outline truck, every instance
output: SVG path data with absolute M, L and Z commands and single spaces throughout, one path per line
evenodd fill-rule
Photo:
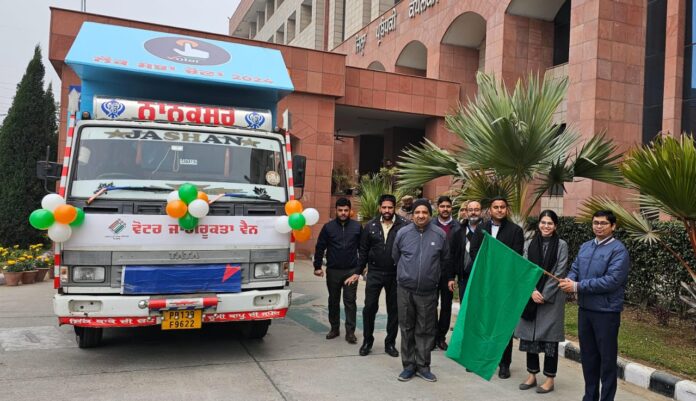
M 278 101 L 294 90 L 280 51 L 211 39 L 84 22 L 64 61 L 81 79 L 79 105 L 70 111 L 63 163 L 42 162 L 38 168 L 40 178 L 59 180 L 59 192 L 68 204 L 84 209 L 84 222 L 67 241 L 55 245 L 56 290 L 52 303 L 60 325 L 73 325 L 79 348 L 97 347 L 102 341 L 103 329 L 160 325 L 162 330 L 197 329 L 208 323 L 234 322 L 241 333 L 248 338 L 263 338 L 273 319 L 284 318 L 290 305 L 294 243 L 291 236 L 274 228 L 286 202 L 294 198 L 294 189 L 304 185 L 304 156 L 291 157 L 289 132 L 276 128 Z M 193 228 L 185 229 L 165 211 L 169 195 L 185 184 L 192 184 L 209 199 L 209 211 Z

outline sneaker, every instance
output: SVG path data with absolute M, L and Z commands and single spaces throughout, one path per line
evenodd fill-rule
M 416 373 L 413 369 L 407 368 L 402 371 L 398 377 L 398 380 L 404 382 L 410 381 L 414 376 Z
M 416 373 L 417 376 L 429 382 L 436 382 L 437 378 L 432 372 L 428 371 L 420 371 Z

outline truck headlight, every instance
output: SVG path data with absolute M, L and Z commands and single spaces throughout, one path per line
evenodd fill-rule
M 75 282 L 82 282 L 97 283 L 104 282 L 105 276 L 105 267 L 101 266 L 77 266 L 73 268 L 72 280 Z
M 261 263 L 255 265 L 254 270 L 254 278 L 269 278 L 278 277 L 280 274 L 280 267 L 279 263 Z

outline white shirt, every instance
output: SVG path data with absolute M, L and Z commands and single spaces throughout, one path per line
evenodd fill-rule
M 496 225 L 495 223 L 491 223 L 491 235 L 495 238 L 497 238 L 497 235 L 500 228 L 500 225 Z

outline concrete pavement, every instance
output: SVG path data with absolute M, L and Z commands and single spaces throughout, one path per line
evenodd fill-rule
M 416 378 L 406 384 L 395 380 L 401 369 L 400 358 L 392 358 L 383 353 L 385 309 L 382 301 L 373 353 L 366 357 L 357 356 L 359 345 L 348 345 L 341 337 L 328 341 L 323 338 L 329 326 L 326 312 L 327 296 L 324 279 L 314 277 L 309 263 L 302 261 L 296 265 L 293 304 L 287 319 L 273 322 L 264 340 L 251 341 L 239 339 L 231 325 L 211 325 L 199 331 L 164 332 L 156 328 L 106 330 L 103 347 L 82 351 L 74 344 L 72 327 L 58 327 L 51 306 L 51 282 L 18 287 L 0 287 L 0 400 L 237 400 L 363 400 L 376 398 L 386 400 L 576 400 L 581 398 L 583 383 L 579 363 L 561 359 L 555 392 L 544 395 L 517 390 L 517 386 L 525 378 L 524 355 L 516 351 L 513 357 L 512 379 L 487 382 L 468 372 L 438 351 L 433 353 L 432 371 L 440 378 L 436 384 Z M 621 381 L 616 401 L 668 399 Z M 360 282 L 358 305 L 363 305 L 364 284 Z

